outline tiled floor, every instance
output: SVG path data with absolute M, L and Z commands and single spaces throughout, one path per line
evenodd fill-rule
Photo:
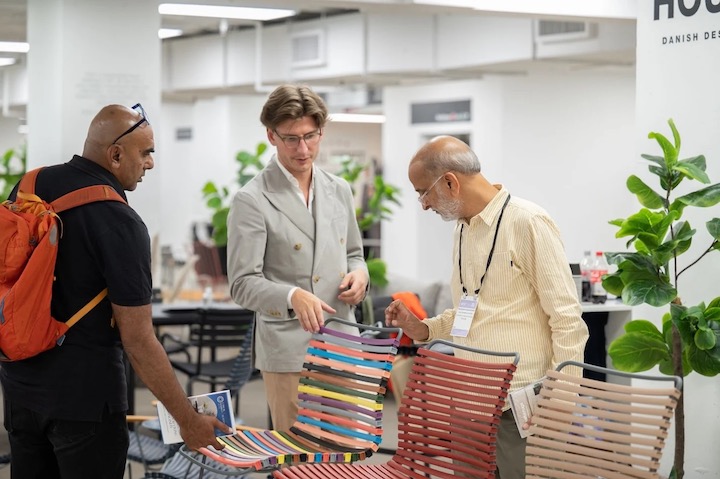
M 264 389 L 261 379 L 255 379 L 246 384 L 241 391 L 240 404 L 240 417 L 247 426 L 260 427 L 264 428 L 268 426 L 267 408 Z M 396 407 L 391 394 L 389 394 L 384 413 L 384 434 L 381 446 L 382 450 L 394 450 L 397 443 L 397 430 Z M 136 406 L 136 414 L 154 415 L 155 411 L 152 405 L 152 396 L 145 387 L 137 387 L 135 400 Z M 131 462 L 132 472 L 132 479 L 142 478 L 144 472 L 141 464 Z M 9 450 L 4 430 L 0 428 L 0 455 Z M 367 461 L 373 463 L 382 463 L 388 460 L 390 456 L 386 454 L 376 454 Z M 0 479 L 10 479 L 10 467 L 0 468 Z M 267 477 L 267 473 L 253 473 L 247 478 L 258 479 Z M 204 392 L 199 385 L 196 393 Z M 180 380 L 184 381 L 183 377 L 179 374 Z M 130 477 L 127 472 L 125 478 Z

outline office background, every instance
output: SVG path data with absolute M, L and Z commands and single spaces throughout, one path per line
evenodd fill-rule
M 540 203 L 555 218 L 562 232 L 569 261 L 579 261 L 584 249 L 611 251 L 626 249 L 608 221 L 637 211 L 637 203 L 624 186 L 630 173 L 647 178 L 647 163 L 639 158 L 641 153 L 660 154 L 656 143 L 646 138 L 650 130 L 670 135 L 667 119 L 673 117 L 683 138 L 682 157 L 706 154 L 710 178 L 719 181 L 720 144 L 716 141 L 720 119 L 720 101 L 714 93 L 720 68 L 720 15 L 701 7 L 694 15 L 684 16 L 674 2 L 636 1 L 636 18 L 570 18 L 592 24 L 584 38 L 543 42 L 537 38 L 537 15 L 472 14 L 464 10 L 361 8 L 356 12 L 259 27 L 255 26 L 160 42 L 153 36 L 159 20 L 150 2 L 129 2 L 90 9 L 86 0 L 60 2 L 65 20 L 43 29 L 54 13 L 38 0 L 28 1 L 32 49 L 26 61 L 2 69 L 5 115 L 0 120 L 0 151 L 23 142 L 15 112 L 28 112 L 31 166 L 64 161 L 81 150 L 87 124 L 97 107 L 107 102 L 144 103 L 157 134 L 156 168 L 129 198 L 155 233 L 181 255 L 189 239 L 190 223 L 208 218 L 199 190 L 208 178 L 228 184 L 235 170 L 233 158 L 238 150 L 251 149 L 266 136 L 257 118 L 268 89 L 282 81 L 302 81 L 325 92 L 332 110 L 383 113 L 387 119 L 381 124 L 330 124 L 323 143 L 324 154 L 360 151 L 382 163 L 386 182 L 400 186 L 402 205 L 382 227 L 382 254 L 392 274 L 436 280 L 449 278 L 452 225 L 421 209 L 406 175 L 407 161 L 425 140 L 437 134 L 467 134 L 489 180 L 505 184 L 513 194 Z M 720 461 L 704 447 L 720 441 L 720 384 L 717 379 L 692 375 L 687 378 L 686 477 L 720 477 Z M 716 296 L 720 256 L 715 254 L 681 279 L 687 305 Z M 412 122 L 412 105 L 469 100 L 469 114 L 458 121 Z M 324 62 L 314 66 L 292 67 L 292 39 L 306 32 L 323 32 Z M 112 91 L 87 88 L 92 79 L 117 77 L 112 61 L 120 62 L 125 86 Z M 640 305 L 632 315 L 659 323 L 663 311 Z M 699 40 L 668 43 L 666 39 L 699 32 Z M 707 211 L 688 219 L 701 232 Z M 178 129 L 191 128 L 192 139 L 176 139 Z M 68 21 L 70 12 L 85 17 L 83 22 Z M 44 78 L 33 72 L 33 61 L 38 69 L 49 69 Z M 669 19 L 668 4 L 674 4 L 674 16 Z M 658 3 L 663 16 L 655 20 Z M 664 455 L 666 468 L 673 454 Z

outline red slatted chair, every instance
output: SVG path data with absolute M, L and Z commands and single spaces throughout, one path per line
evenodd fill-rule
M 204 468 L 214 472 L 221 472 L 216 463 L 237 468 L 238 473 L 279 468 L 283 464 L 311 462 L 324 463 L 348 463 L 369 457 L 378 449 L 382 436 L 382 415 L 387 383 L 402 333 L 400 329 L 364 325 L 332 318 L 326 321 L 326 326 L 335 322 L 356 327 L 365 333 L 355 335 L 340 332 L 323 326 L 312 338 L 308 348 L 298 390 L 299 414 L 293 426 L 288 431 L 250 429 L 243 429 L 231 436 L 220 438 L 226 447 L 222 450 L 201 449 L 207 460 L 199 461 L 183 447 L 180 452 Z M 389 334 L 398 334 L 390 339 Z
M 431 478 L 456 479 L 458 474 L 477 479 L 495 477 L 496 464 L 495 459 L 497 433 L 501 414 L 519 357 L 516 353 L 498 353 L 460 346 L 446 341 L 435 341 L 427 347 L 419 348 L 398 413 L 398 448 L 396 453 L 387 463 L 376 465 L 354 464 L 310 464 L 287 467 L 274 472 L 275 479 L 404 479 Z M 442 343 L 454 348 L 461 348 L 488 356 L 488 362 L 469 361 L 429 349 L 435 343 Z
M 526 450 L 526 478 L 562 479 L 582 477 L 616 479 L 658 479 L 659 463 L 674 411 L 681 393 L 682 379 L 674 376 L 651 376 L 621 372 L 597 366 L 569 361 L 561 364 L 553 371 L 549 371 L 539 393 L 537 407 L 534 413 Z M 633 383 L 629 385 L 601 381 L 568 375 L 561 370 L 569 364 L 611 376 L 632 378 Z

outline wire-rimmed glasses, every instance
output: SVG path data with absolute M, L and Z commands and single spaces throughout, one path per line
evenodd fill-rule
M 317 130 L 309 133 L 302 136 L 292 135 L 282 135 L 275 130 L 273 131 L 281 140 L 286 147 L 293 149 L 299 147 L 301 140 L 305 142 L 306 146 L 310 147 L 316 145 L 319 141 L 322 135 L 322 130 Z
M 127 135 L 131 133 L 145 122 L 149 123 L 146 113 L 144 109 L 140 103 L 136 103 L 131 109 L 140 113 L 141 119 L 123 133 L 116 138 L 111 144 L 115 144 L 122 138 Z
M 444 173 L 438 177 L 432 184 L 429 188 L 426 189 L 424 193 L 421 194 L 418 198 L 418 202 L 422 205 L 424 205 L 424 202 L 426 198 L 429 193 L 436 185 L 439 181 L 446 174 Z

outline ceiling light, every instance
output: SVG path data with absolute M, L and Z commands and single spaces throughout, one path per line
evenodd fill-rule
M 10 52 L 27 53 L 29 50 L 29 44 L 25 42 L 4 42 L 0 41 L 0 51 L 5 52 Z
M 14 58 L 0 57 L 0 67 L 12 65 L 16 63 L 16 59 Z
M 164 3 L 159 5 L 158 10 L 161 15 L 168 15 L 191 16 L 249 20 L 260 21 L 265 21 L 288 17 L 295 15 L 297 11 L 285 9 L 244 7 L 232 7 L 205 5 Z
M 161 28 L 158 32 L 158 37 L 161 39 L 171 38 L 179 36 L 181 36 L 183 32 L 181 29 Z
M 385 115 L 377 114 L 363 114 L 341 113 L 330 114 L 330 120 L 334 122 L 362 123 L 384 123 L 386 119 Z

